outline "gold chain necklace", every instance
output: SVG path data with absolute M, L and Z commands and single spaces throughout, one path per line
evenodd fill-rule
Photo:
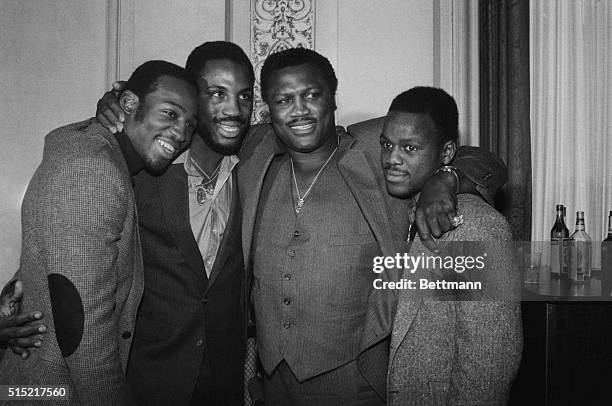
M 292 157 L 291 160 L 291 167 L 293 179 L 295 186 L 298 199 L 296 204 L 294 208 L 296 215 L 300 212 L 305 203 L 305 200 L 310 193 L 314 185 L 317 181 L 322 172 L 327 165 L 331 160 L 334 155 L 338 149 L 338 144 L 318 172 L 303 196 L 301 196 L 297 182 Z
M 210 177 L 199 165 L 198 165 L 192 157 L 189 158 L 191 162 L 207 179 L 203 178 L 201 183 L 196 185 L 192 185 L 196 188 L 196 199 L 198 204 L 202 205 L 209 201 L 213 200 L 214 194 L 214 180 L 218 177 L 223 160 L 223 158 Z

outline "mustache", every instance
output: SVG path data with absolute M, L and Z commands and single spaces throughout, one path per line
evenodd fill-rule
M 224 118 L 213 117 L 212 121 L 216 124 L 238 124 L 243 125 L 243 126 L 247 124 L 247 120 L 240 116 L 234 116 L 230 117 L 222 117 Z
M 312 117 L 302 117 L 300 118 L 294 119 L 288 122 L 287 125 L 289 126 L 302 123 L 315 123 L 319 121 Z
M 400 172 L 406 174 L 410 173 L 397 167 L 396 165 L 392 164 L 383 163 L 382 166 L 384 171 L 391 170 L 395 171 L 396 172 Z

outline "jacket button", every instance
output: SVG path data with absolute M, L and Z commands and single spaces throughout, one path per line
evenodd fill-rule
M 200 347 L 203 346 L 204 342 L 202 339 L 198 339 L 196 342 L 196 346 Z
M 299 230 L 295 230 L 294 233 L 294 237 L 300 237 L 300 232 Z
M 283 302 L 285 305 L 290 305 L 291 301 L 289 298 L 285 298 L 284 297 Z
M 124 331 L 122 334 L 122 338 L 125 339 L 129 339 L 131 336 L 131 332 L 127 331 Z
M 288 256 L 293 257 L 295 257 L 295 253 L 296 254 L 294 250 L 289 250 L 288 252 Z
M 288 273 L 284 275 L 284 280 L 288 281 L 291 280 L 291 274 Z

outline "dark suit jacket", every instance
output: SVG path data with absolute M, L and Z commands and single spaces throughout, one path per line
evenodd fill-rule
M 116 138 L 95 121 L 88 120 L 57 129 L 46 137 L 43 159 L 29 185 L 22 207 L 22 252 L 19 270 L 15 276 L 24 282 L 23 311 L 39 310 L 50 317 L 45 319 L 48 329 L 40 349 L 31 349 L 32 355 L 25 361 L 11 352 L 6 353 L 0 368 L 0 383 L 43 386 L 66 385 L 71 393 L 71 404 L 98 405 L 119 405 L 133 402 L 124 376 L 132 338 L 135 316 L 143 289 L 143 275 L 135 203 L 130 174 Z
M 198 383 L 198 375 L 207 373 L 207 368 L 212 374 L 215 404 L 226 405 L 241 404 L 245 345 L 244 271 L 241 247 L 241 214 L 235 170 L 233 176 L 234 184 L 231 211 L 219 250 L 209 280 L 206 275 L 202 258 L 190 226 L 187 177 L 182 164 L 173 164 L 162 176 L 152 176 L 144 172 L 135 178 L 145 273 L 145 291 L 137 320 L 133 347 L 128 368 L 128 380 L 140 404 L 188 404 Z

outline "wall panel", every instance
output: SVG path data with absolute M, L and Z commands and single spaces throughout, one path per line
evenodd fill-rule
M 43 137 L 51 130 L 61 125 L 87 118 L 94 114 L 96 101 L 107 86 L 105 82 L 106 26 L 106 2 L 93 0 L 65 0 L 52 2 L 0 0 L 0 92 L 3 97 L 0 125 L 0 141 L 3 146 L 0 150 L 0 282 L 7 280 L 18 266 L 21 244 L 20 206 L 28 183 L 42 157 Z

